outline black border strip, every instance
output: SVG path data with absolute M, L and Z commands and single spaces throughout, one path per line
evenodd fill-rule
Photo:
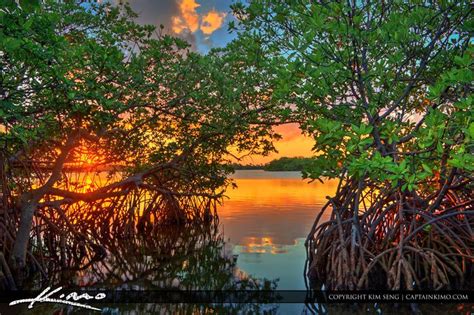
M 316 291 L 294 290 L 282 290 L 266 291 L 262 290 L 246 291 L 190 291 L 168 290 L 113 290 L 79 289 L 75 290 L 67 289 L 62 289 L 48 298 L 60 298 L 64 300 L 75 301 L 75 298 L 82 296 L 82 298 L 76 300 L 89 304 L 102 303 L 171 303 L 208 304 L 259 303 L 263 304 L 270 303 L 280 304 L 285 303 L 474 303 L 474 291 L 462 291 L 458 290 L 442 291 L 383 291 L 379 290 L 359 291 Z M 0 291 L 0 303 L 9 303 L 15 300 L 37 298 L 43 291 Z M 90 298 L 85 298 L 86 293 Z M 102 297 L 96 300 L 96 296 Z M 58 288 L 50 288 L 53 290 Z

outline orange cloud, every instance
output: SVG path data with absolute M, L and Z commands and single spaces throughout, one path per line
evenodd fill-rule
M 181 34 L 185 32 L 193 33 L 200 29 L 204 35 L 209 35 L 222 26 L 226 13 L 217 11 L 214 9 L 208 12 L 204 15 L 199 15 L 196 9 L 201 6 L 194 0 L 176 0 L 178 5 L 179 15 L 174 16 L 171 18 L 172 30 L 175 34 Z
M 202 20 L 202 23 L 200 28 L 201 30 L 205 35 L 209 35 L 222 26 L 224 19 L 226 15 L 224 12 L 219 12 L 215 10 L 212 10 L 205 15 Z
M 186 30 L 188 30 L 191 32 L 195 32 L 199 27 L 199 16 L 196 10 L 200 5 L 194 0 L 180 0 L 178 5 L 180 14 L 179 16 L 174 16 L 172 19 L 172 28 L 173 32 L 177 34 L 181 33 Z

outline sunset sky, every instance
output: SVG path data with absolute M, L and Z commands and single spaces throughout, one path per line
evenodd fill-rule
M 145 24 L 163 25 L 165 32 L 185 39 L 191 44 L 193 49 L 201 53 L 206 54 L 211 48 L 224 46 L 233 39 L 236 35 L 228 32 L 227 28 L 228 22 L 235 19 L 230 9 L 233 0 L 131 0 L 127 0 L 131 6 L 139 15 L 138 22 Z M 252 163 L 256 164 L 265 163 L 275 158 L 283 156 L 293 157 L 294 156 L 310 156 L 313 144 L 312 140 L 301 135 L 298 125 L 292 124 L 274 128 L 283 136 L 282 140 L 275 144 L 279 153 L 265 157 L 257 156 L 247 157 L 242 163 Z M 118 2 L 121 0 L 114 0 Z

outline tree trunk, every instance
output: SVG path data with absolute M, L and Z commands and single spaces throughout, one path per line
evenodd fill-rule
M 38 202 L 40 198 L 38 196 L 34 196 L 34 197 L 23 205 L 21 209 L 21 214 L 19 227 L 16 236 L 14 245 L 10 259 L 15 270 L 21 269 L 25 267 L 27 250 L 34 213 L 37 207 Z
M 26 257 L 32 223 L 34 214 L 39 202 L 60 177 L 63 166 L 70 151 L 78 141 L 79 136 L 79 132 L 73 132 L 68 138 L 64 146 L 62 147 L 61 152 L 56 161 L 50 177 L 42 187 L 33 191 L 31 197 L 23 200 L 21 210 L 20 224 L 18 230 L 10 259 L 15 270 L 18 270 L 24 268 L 26 264 Z

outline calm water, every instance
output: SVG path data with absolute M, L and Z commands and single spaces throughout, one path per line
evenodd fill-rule
M 333 194 L 337 187 L 337 182 L 331 181 L 322 184 L 318 182 L 309 183 L 301 178 L 301 172 L 267 172 L 260 170 L 239 170 L 233 176 L 238 188 L 226 192 L 228 197 L 219 211 L 219 217 L 226 241 L 232 245 L 234 254 L 238 255 L 237 266 L 246 273 L 259 278 L 278 279 L 278 289 L 285 290 L 305 290 L 303 271 L 306 255 L 304 241 L 311 228 L 315 219 L 321 208 L 327 201 L 326 196 Z M 287 307 L 281 304 L 280 311 Z
M 227 242 L 232 245 L 234 254 L 238 255 L 236 266 L 244 272 L 257 278 L 278 279 L 278 290 L 306 290 L 303 275 L 306 256 L 304 241 L 311 228 L 318 213 L 327 200 L 326 196 L 333 194 L 337 187 L 337 181 L 330 181 L 323 184 L 319 182 L 309 183 L 301 178 L 301 172 L 268 172 L 261 170 L 239 170 L 232 176 L 239 188 L 227 191 L 228 198 L 219 210 L 219 216 L 224 235 Z M 284 314 L 291 313 L 300 313 L 305 309 L 304 305 L 281 304 L 278 309 L 278 313 Z

